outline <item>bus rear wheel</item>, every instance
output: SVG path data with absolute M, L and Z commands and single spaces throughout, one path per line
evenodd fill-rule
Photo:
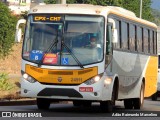
M 50 105 L 50 100 L 49 99 L 41 98 L 37 98 L 37 105 L 38 109 L 46 110 L 49 109 Z
M 144 83 L 142 83 L 140 93 L 140 97 L 138 98 L 134 98 L 133 101 L 133 105 L 134 109 L 139 109 L 143 106 L 144 100 Z
M 125 109 L 134 109 L 132 108 L 136 109 L 140 109 L 143 105 L 144 99 L 144 83 L 142 83 L 140 93 L 140 97 L 138 98 L 125 99 L 124 102 Z
M 155 93 L 154 93 L 151 97 L 153 101 L 156 101 L 158 96 L 158 92 L 157 92 Z

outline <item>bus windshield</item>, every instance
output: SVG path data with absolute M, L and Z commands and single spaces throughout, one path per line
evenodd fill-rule
M 27 23 L 24 40 L 22 56 L 25 60 L 39 64 L 40 63 L 46 65 L 73 65 L 75 66 L 80 65 L 80 66 L 99 62 L 103 60 L 104 50 L 104 18 L 100 16 L 86 16 L 78 15 L 80 16 L 74 15 L 52 15 L 54 14 L 48 15 L 41 15 L 37 14 L 39 15 L 29 15 L 28 18 Z

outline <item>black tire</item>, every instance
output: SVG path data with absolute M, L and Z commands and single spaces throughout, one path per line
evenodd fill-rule
M 101 110 L 105 112 L 110 112 L 108 113 L 112 112 L 115 105 L 115 101 L 117 97 L 117 91 L 116 87 L 117 87 L 114 83 L 113 91 L 112 92 L 112 96 L 111 100 L 107 101 L 101 101 L 100 104 Z
M 142 106 L 143 108 L 144 98 L 144 90 L 145 86 L 144 88 L 144 83 L 142 83 L 140 93 L 140 97 L 138 98 L 134 98 L 133 101 L 133 105 L 134 109 L 141 109 Z
M 113 111 L 113 105 L 111 101 L 101 101 L 100 104 L 101 110 L 104 112 L 108 112 L 109 113 Z
M 41 98 L 37 98 L 37 105 L 38 109 L 45 110 L 49 109 L 50 106 L 50 102 L 51 103 L 49 99 Z
M 82 103 L 84 107 L 91 107 L 92 103 L 91 101 L 83 101 L 83 103 Z
M 153 101 L 157 101 L 158 93 L 156 93 L 158 92 L 154 93 L 151 97 Z
M 125 109 L 133 109 L 133 99 L 125 99 L 124 101 L 124 105 Z

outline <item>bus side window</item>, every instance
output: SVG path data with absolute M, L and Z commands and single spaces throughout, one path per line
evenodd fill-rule
M 112 54 L 112 24 L 108 23 L 107 28 L 107 34 L 106 34 L 107 36 L 106 39 L 107 37 L 106 42 L 106 55 L 108 55 Z

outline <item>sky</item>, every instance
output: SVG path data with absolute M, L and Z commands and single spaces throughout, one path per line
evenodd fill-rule
M 153 9 L 157 9 L 160 10 L 160 0 L 151 0 L 152 2 L 151 6 Z

